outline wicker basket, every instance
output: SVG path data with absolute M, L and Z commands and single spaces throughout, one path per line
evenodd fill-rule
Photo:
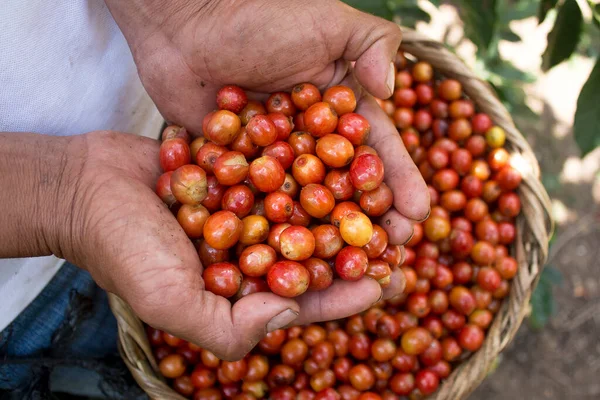
M 498 355 L 514 337 L 523 319 L 526 315 L 531 294 L 536 285 L 548 253 L 548 240 L 552 225 L 549 214 L 550 200 L 540 181 L 539 165 L 529 145 L 515 126 L 510 115 L 495 95 L 490 86 L 476 77 L 463 62 L 440 43 L 432 40 L 415 31 L 405 28 L 402 49 L 420 60 L 428 62 L 443 75 L 460 81 L 466 94 L 474 101 L 478 109 L 488 114 L 494 123 L 505 129 L 507 136 L 507 149 L 520 164 L 523 180 L 518 191 L 522 202 L 522 212 L 517 221 L 517 237 L 511 251 L 519 264 L 519 272 L 512 282 L 509 297 L 504 301 L 491 326 L 481 349 L 453 371 L 431 398 L 435 400 L 458 400 L 466 398 L 480 383 L 491 369 Z M 109 295 L 110 305 L 117 319 L 119 328 L 119 349 L 124 360 L 136 381 L 153 400 L 186 400 L 168 387 L 160 375 L 142 323 L 129 306 L 116 296 Z

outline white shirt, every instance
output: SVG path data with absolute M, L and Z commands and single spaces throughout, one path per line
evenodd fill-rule
M 163 120 L 143 88 L 136 72 L 136 68 L 126 42 L 103 1 L 97 0 L 3 0 L 0 13 L 0 132 L 32 132 L 55 135 L 71 135 L 106 129 L 135 133 L 157 138 Z M 63 262 L 55 257 L 39 257 L 39 258 L 0 260 L 0 331 L 6 327 L 43 289 L 59 269 Z

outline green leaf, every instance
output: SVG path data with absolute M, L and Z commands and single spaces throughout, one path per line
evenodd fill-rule
M 518 81 L 526 83 L 531 83 L 535 82 L 536 78 L 534 75 L 523 71 L 514 66 L 510 61 L 504 60 L 498 60 L 493 64 L 488 66 L 489 71 L 499 76 L 504 79 Z
M 598 99 L 598 93 L 600 93 L 600 59 L 598 59 L 595 65 L 581 91 L 577 103 L 577 108 L 574 120 L 574 136 L 577 144 L 584 156 L 600 145 L 600 102 Z
M 499 0 L 497 10 L 500 20 L 503 25 L 508 25 L 508 23 L 514 20 L 520 20 L 536 16 L 539 8 L 539 0 Z
M 522 38 L 507 27 L 506 29 L 502 29 L 500 33 L 500 38 L 507 41 L 512 42 L 521 42 Z
M 592 10 L 592 15 L 594 23 L 596 27 L 600 27 L 600 3 L 598 3 L 594 0 L 588 0 L 589 5 Z
M 393 20 L 393 13 L 388 1 L 386 0 L 342 0 L 347 4 L 362 11 L 384 18 L 388 20 Z
M 393 8 L 393 14 L 398 17 L 402 25 L 407 27 L 414 28 L 417 22 L 422 22 L 429 23 L 431 20 L 431 16 L 426 12 L 419 7 L 416 2 L 413 4 L 401 4 Z M 402 2 L 405 3 L 411 3 L 409 2 Z
M 578 43 L 582 27 L 583 19 L 577 0 L 566 0 L 563 5 L 559 8 L 556 20 L 554 26 L 548 35 L 548 45 L 542 57 L 542 70 L 547 71 L 556 65 L 569 58 L 576 48 Z
M 555 7 L 558 1 L 559 0 L 541 0 L 539 5 L 538 12 L 538 23 L 540 24 L 544 21 L 546 17 L 548 12 Z
M 542 273 L 538 284 L 532 295 L 530 303 L 531 305 L 531 313 L 529 317 L 529 322 L 531 327 L 538 330 L 543 328 L 549 321 L 551 317 L 555 314 L 557 306 L 553 293 L 553 286 L 562 283 L 562 276 L 559 270 L 551 266 L 547 266 Z
M 497 0 L 481 0 L 477 1 L 467 0 L 458 0 L 458 6 L 465 28 L 465 35 L 477 46 L 479 54 L 487 54 L 491 48 L 497 32 L 498 19 L 496 7 Z

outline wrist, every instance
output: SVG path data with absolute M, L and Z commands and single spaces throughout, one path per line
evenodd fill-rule
M 53 254 L 63 258 L 66 244 L 64 238 L 72 236 L 73 216 L 72 208 L 80 173 L 83 167 L 86 151 L 84 137 L 63 137 L 24 133 L 2 133 L 0 137 L 0 168 L 3 172 L 0 181 L 5 190 L 0 193 L 0 203 L 6 205 L 0 218 L 1 223 L 4 229 L 0 231 L 0 257 L 17 257 L 40 256 Z

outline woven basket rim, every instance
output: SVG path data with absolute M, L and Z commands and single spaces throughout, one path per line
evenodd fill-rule
M 507 148 L 513 157 L 522 159 L 525 169 L 519 169 L 524 178 L 518 192 L 522 203 L 522 213 L 517 219 L 517 236 L 512 252 L 519 264 L 519 272 L 512 282 L 509 295 L 496 315 L 481 348 L 453 371 L 451 375 L 442 382 L 438 391 L 429 398 L 433 400 L 458 400 L 466 398 L 484 379 L 493 366 L 497 356 L 513 339 L 526 314 L 530 296 L 536 285 L 548 255 L 548 245 L 550 234 L 553 230 L 553 222 L 550 215 L 550 199 L 541 182 L 539 165 L 530 146 L 516 127 L 509 113 L 488 84 L 477 77 L 460 58 L 440 43 L 412 29 L 402 28 L 403 38 L 401 49 L 422 61 L 427 61 L 443 76 L 460 80 L 465 93 L 476 105 L 477 109 L 489 115 L 493 122 L 503 128 L 507 135 Z M 168 386 L 160 375 L 142 323 L 129 306 L 115 294 L 109 294 L 110 306 L 117 319 L 119 330 L 119 351 L 135 380 L 151 398 L 165 400 L 186 400 Z

